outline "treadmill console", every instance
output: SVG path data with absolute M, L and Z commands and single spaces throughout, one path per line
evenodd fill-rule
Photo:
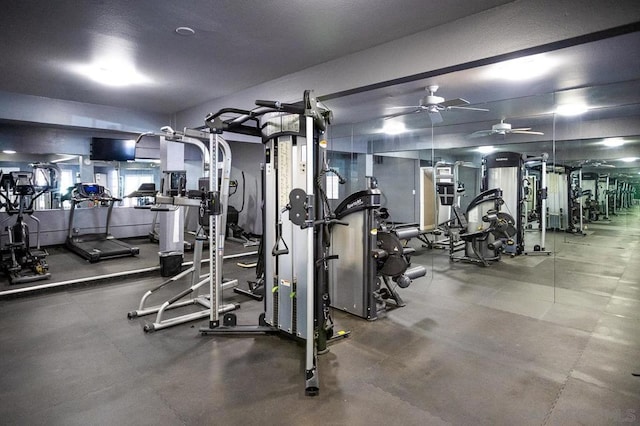
M 11 179 L 13 188 L 13 194 L 26 196 L 35 194 L 35 188 L 33 184 L 33 173 L 31 172 L 19 171 L 21 172 L 10 172 Z
M 93 183 L 81 183 L 76 185 L 75 191 L 74 198 L 92 199 L 96 199 L 109 198 L 105 192 L 105 188 L 99 184 Z

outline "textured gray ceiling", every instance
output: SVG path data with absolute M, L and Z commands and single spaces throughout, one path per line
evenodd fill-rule
M 0 16 L 0 90 L 33 95 L 155 112 L 171 113 L 358 51 L 511 2 L 506 0 L 450 0 L 444 1 L 404 0 L 400 2 L 384 0 L 326 0 L 322 1 L 280 0 L 110 0 L 106 1 L 86 0 L 23 0 L 3 2 Z M 139 71 L 154 81 L 148 85 L 123 89 L 105 88 L 69 72 L 68 65 L 91 62 L 98 55 L 114 51 L 129 58 Z M 180 26 L 189 26 L 197 32 L 191 37 L 179 36 L 174 30 Z
M 453 0 L 441 1 L 411 0 L 328 0 L 317 2 L 298 0 L 110 0 L 106 1 L 88 0 L 23 0 L 4 2 L 0 16 L 0 90 L 10 92 L 160 113 L 173 113 L 359 51 L 451 22 L 511 2 L 503 0 Z M 640 113 L 640 39 L 638 32 L 548 52 L 557 63 L 551 73 L 534 80 L 517 83 L 486 78 L 486 66 L 408 82 L 326 101 L 335 116 L 334 134 L 370 135 L 380 127 L 380 117 L 395 112 L 389 107 L 417 104 L 428 84 L 439 84 L 438 95 L 448 99 L 462 97 L 475 105 L 491 109 L 488 113 L 452 111 L 443 113 L 444 121 L 433 129 L 442 146 L 468 146 L 494 142 L 490 140 L 467 141 L 464 136 L 505 119 L 516 127 L 530 126 L 545 132 L 545 137 L 535 138 L 514 135 L 497 143 L 537 141 L 542 145 L 550 140 L 554 122 L 550 110 L 563 100 L 580 99 L 597 108 L 581 119 L 588 131 L 562 134 L 563 139 L 589 138 L 596 134 L 625 134 L 624 123 L 638 122 Z M 89 62 L 104 52 L 114 52 L 130 59 L 139 71 L 153 81 L 143 86 L 121 88 L 103 87 L 70 71 L 70 65 Z M 415 139 L 431 131 L 431 124 L 421 113 L 402 118 L 413 132 L 410 136 Z M 179 36 L 174 30 L 180 26 L 189 26 L 197 32 L 191 37 Z M 605 122 L 615 124 L 605 129 Z

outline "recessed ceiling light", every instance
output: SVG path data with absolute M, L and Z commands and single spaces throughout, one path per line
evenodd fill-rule
M 5 154 L 16 154 L 16 151 L 14 150 L 3 150 L 2 152 Z
M 557 107 L 555 112 L 559 115 L 566 116 L 574 116 L 582 114 L 588 111 L 589 108 L 583 104 L 564 104 Z
M 607 138 L 601 143 L 604 145 L 608 147 L 617 147 L 621 146 L 626 142 L 621 138 Z
M 195 34 L 195 30 L 189 27 L 183 26 L 176 28 L 175 32 L 180 35 L 183 36 L 191 36 Z
M 477 148 L 476 151 L 481 153 L 486 154 L 494 152 L 497 149 L 493 146 L 481 146 Z

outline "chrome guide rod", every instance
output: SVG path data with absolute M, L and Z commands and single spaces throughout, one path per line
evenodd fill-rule
M 306 331 L 306 361 L 305 365 L 307 381 L 306 388 L 315 387 L 319 387 L 315 363 L 315 352 L 314 319 L 315 314 L 314 303 L 315 294 L 314 281 L 315 264 L 314 253 L 314 226 L 309 226 L 306 231 L 307 233 L 307 271 L 306 278 L 307 282 L 306 305 L 307 316 Z M 313 200 L 314 192 L 313 188 L 314 182 L 313 175 L 315 167 L 314 162 L 314 123 L 312 117 L 306 116 L 306 140 L 307 145 L 306 152 L 306 183 L 308 194 L 308 199 Z M 307 219 L 312 222 L 315 218 L 315 212 L 311 211 L 312 216 Z

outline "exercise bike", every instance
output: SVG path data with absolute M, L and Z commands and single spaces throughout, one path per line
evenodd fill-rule
M 8 242 L 0 247 L 0 268 L 7 276 L 10 284 L 17 284 L 49 279 L 48 265 L 46 261 L 47 251 L 40 248 L 39 238 L 40 230 L 40 221 L 33 215 L 35 200 L 50 190 L 48 186 L 42 187 L 38 191 L 34 185 L 32 172 L 11 172 L 5 175 L 0 170 L 0 203 L 9 216 L 3 221 L 3 225 L 15 215 L 16 220 L 13 225 L 4 227 L 8 237 Z M 29 228 L 24 221 L 25 214 L 36 222 L 37 227 L 36 236 L 36 247 L 31 249 Z

